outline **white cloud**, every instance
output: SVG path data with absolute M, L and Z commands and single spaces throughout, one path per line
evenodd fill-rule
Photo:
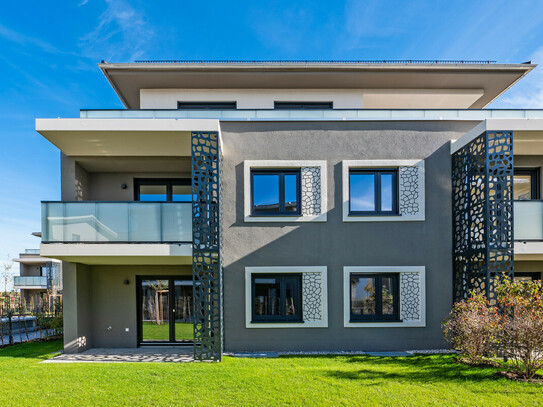
M 142 57 L 146 54 L 155 35 L 154 31 L 141 10 L 137 10 L 124 0 L 106 0 L 106 10 L 100 15 L 98 25 L 92 31 L 81 38 L 80 41 L 82 52 L 90 58 L 108 60 L 118 62 L 127 60 L 131 61 Z
M 543 109 L 543 65 L 540 65 L 530 72 L 515 85 L 503 96 L 499 98 L 496 102 L 492 104 L 491 108 L 512 108 Z M 543 64 L 543 46 L 533 53 L 531 57 L 532 63 Z
M 17 32 L 1 24 L 0 25 L 0 36 L 6 40 L 10 41 L 23 46 L 28 45 L 37 47 L 43 51 L 50 54 L 61 54 L 64 53 L 52 45 L 38 38 L 32 37 L 19 32 Z

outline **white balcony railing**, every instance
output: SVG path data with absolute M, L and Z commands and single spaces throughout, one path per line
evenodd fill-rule
M 42 202 L 42 243 L 188 243 L 192 241 L 192 204 L 185 202 Z

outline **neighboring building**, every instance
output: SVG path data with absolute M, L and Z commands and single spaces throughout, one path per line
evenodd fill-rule
M 20 264 L 20 271 L 19 276 L 15 276 L 13 281 L 15 289 L 20 289 L 21 299 L 27 307 L 49 305 L 57 299 L 62 298 L 62 262 L 58 260 L 42 257 L 41 258 L 39 249 L 26 249 L 25 252 L 20 254 L 18 259 L 13 259 Z
M 222 351 L 311 351 L 428 349 L 445 347 L 440 325 L 455 299 L 463 298 L 472 287 L 492 292 L 492 280 L 499 270 L 525 278 L 540 278 L 543 267 L 543 205 L 539 200 L 543 159 L 543 110 L 497 110 L 483 109 L 536 66 L 531 64 L 430 62 L 426 63 L 296 62 L 157 62 L 99 65 L 127 110 L 82 110 L 80 118 L 36 119 L 36 130 L 61 150 L 61 202 L 43 202 L 41 255 L 64 261 L 65 352 L 76 352 L 92 347 L 132 347 L 156 344 L 193 344 L 196 359 L 220 359 Z

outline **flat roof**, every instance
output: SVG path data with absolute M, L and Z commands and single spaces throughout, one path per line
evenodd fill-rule
M 537 66 L 531 63 L 515 64 L 499 64 L 488 61 L 405 61 L 151 61 L 128 63 L 111 63 L 103 62 L 98 65 L 125 106 L 131 109 L 140 108 L 140 89 L 293 89 L 483 89 L 484 93 L 470 108 L 477 109 L 484 108 L 525 75 Z

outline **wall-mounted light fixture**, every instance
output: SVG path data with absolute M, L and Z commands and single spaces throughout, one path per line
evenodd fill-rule
M 124 285 L 129 285 L 130 283 L 131 282 L 127 279 L 125 280 L 124 281 Z
M 124 183 L 122 184 L 121 185 L 122 190 L 123 189 L 127 189 L 127 185 L 128 184 Z

